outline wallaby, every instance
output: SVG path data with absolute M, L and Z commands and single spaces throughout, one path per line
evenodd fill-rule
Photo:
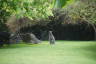
M 50 44 L 55 44 L 55 38 L 52 33 L 52 31 L 49 31 L 49 40 Z

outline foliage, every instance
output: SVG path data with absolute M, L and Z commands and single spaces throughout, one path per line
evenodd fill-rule
M 80 20 L 85 21 L 92 23 L 96 23 L 96 0 L 56 0 L 56 4 L 54 5 L 58 8 L 62 8 L 60 9 L 55 10 L 55 13 L 52 14 L 55 14 L 56 17 L 56 15 L 60 17 L 61 16 L 65 14 L 67 15 L 63 17 L 65 18 L 66 16 L 68 21 L 70 19 L 74 24 L 74 20 L 75 22 Z M 66 6 L 61 7 L 62 3 Z M 66 21 L 65 19 L 64 21 Z M 65 5 L 65 3 L 66 3 L 66 4 Z
M 68 15 L 68 10 L 66 10 L 67 6 L 68 6 L 74 2 L 76 0 L 55 0 L 54 3 L 53 16 L 54 14 L 54 20 L 57 21 L 57 23 L 60 23 L 58 24 L 63 23 L 61 22 L 65 23 L 65 22 L 68 23 L 69 23 L 70 19 Z M 60 22 L 58 22 L 58 21 L 59 21 Z M 63 22 L 63 21 L 64 21 L 64 22 Z
M 0 31 L 4 30 L 3 31 L 7 28 L 6 27 L 5 24 L 4 24 L 8 16 L 10 16 L 10 13 L 5 10 L 7 5 L 5 4 L 6 0 L 0 0 Z M 4 3 L 4 1 L 5 1 L 5 2 Z
M 40 1 L 36 0 L 0 0 L 0 29 L 3 27 L 5 27 L 5 23 L 10 16 L 13 15 L 14 15 L 18 18 L 27 17 L 31 19 L 48 18 L 48 16 L 52 15 L 51 8 L 52 8 L 51 3 L 52 3 L 51 0 L 38 0 Z
M 54 8 L 62 8 L 66 6 L 68 4 L 74 1 L 75 0 L 55 0 L 54 3 Z
M 86 21 L 92 23 L 96 23 L 96 1 L 94 0 L 79 0 L 81 1 L 76 1 L 69 6 L 68 5 L 67 9 L 69 13 L 69 15 L 73 21 L 77 21 L 81 20 Z M 79 5 L 78 6 L 78 4 L 79 4 Z
M 94 31 L 94 36 L 95 34 L 94 38 L 96 41 L 96 0 L 74 0 L 74 1 L 67 5 L 65 5 L 67 6 L 63 8 L 65 9 L 59 9 L 59 12 L 58 9 L 55 13 L 55 15 L 57 19 L 56 20 L 64 18 L 62 19 L 64 20 L 59 20 L 64 23 L 69 23 L 67 24 L 72 23 L 79 23 L 77 22 L 81 23 L 84 22 L 88 24 L 88 26 L 91 25 L 93 27 Z
M 2 0 L 4 1 L 1 0 L 1 5 L 3 5 L 2 9 L 3 9 L 7 12 L 9 12 L 14 15 L 16 15 L 20 17 L 24 17 L 23 16 L 31 18 L 43 18 L 47 17 L 47 16 L 52 14 L 50 10 L 51 10 L 50 3 L 51 5 L 51 2 L 47 0 L 38 0 L 40 1 L 36 0 Z M 42 6 L 42 4 L 43 4 L 43 5 Z

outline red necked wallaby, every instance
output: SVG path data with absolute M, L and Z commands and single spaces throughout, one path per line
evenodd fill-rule
M 55 44 L 55 38 L 52 33 L 52 31 L 49 31 L 49 40 L 50 44 Z

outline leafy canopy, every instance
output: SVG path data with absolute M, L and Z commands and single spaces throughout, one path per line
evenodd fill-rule
M 1 8 L 0 9 L 3 13 L 2 9 L 3 10 L 11 15 L 12 15 L 12 14 L 17 16 L 18 17 L 25 17 L 23 16 L 28 17 L 32 19 L 35 18 L 46 18 L 50 15 L 52 15 L 51 8 L 51 0 L 0 0 L 0 6 Z M 5 16 L 7 15 L 5 14 L 4 14 Z

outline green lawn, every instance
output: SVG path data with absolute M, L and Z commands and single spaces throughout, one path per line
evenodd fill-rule
M 24 44 L 20 44 L 12 45 L 9 47 L 5 47 L 0 49 L 0 64 L 96 64 L 96 42 L 90 41 L 86 41 L 80 42 L 82 41 L 57 41 L 55 45 L 51 45 L 46 41 L 42 42 L 44 43 L 32 45 Z

